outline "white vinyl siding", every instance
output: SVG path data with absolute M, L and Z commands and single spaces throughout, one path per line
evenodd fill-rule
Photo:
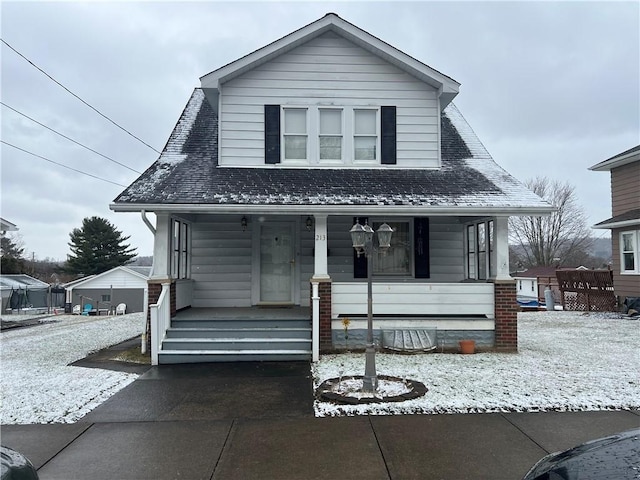
M 244 307 L 252 305 L 252 230 L 259 221 L 250 217 L 246 231 L 242 231 L 240 216 L 231 215 L 201 216 L 192 224 L 191 277 L 193 281 L 193 307 Z M 454 217 L 432 217 L 429 222 L 430 279 L 403 277 L 402 281 L 412 283 L 458 282 L 464 279 L 463 226 Z M 328 272 L 334 282 L 353 282 L 353 249 L 349 233 L 354 218 L 329 216 L 328 221 Z M 314 230 L 307 230 L 303 216 L 299 222 L 299 253 L 297 262 L 299 266 L 299 292 L 301 305 L 308 306 L 310 297 L 309 282 L 314 272 Z M 413 222 L 411 216 L 396 220 Z M 294 221 L 294 217 L 286 217 L 287 221 Z M 373 282 L 385 280 L 375 277 Z M 389 222 L 395 221 L 390 217 Z
M 331 32 L 328 32 L 226 83 L 221 86 L 220 111 L 219 161 L 221 165 L 240 166 L 264 166 L 264 104 L 286 107 L 314 106 L 328 108 L 335 106 L 355 108 L 377 108 L 384 105 L 397 106 L 397 167 L 437 168 L 439 164 L 438 136 L 440 115 L 436 90 L 390 64 Z M 352 156 L 354 151 L 343 149 L 343 157 Z

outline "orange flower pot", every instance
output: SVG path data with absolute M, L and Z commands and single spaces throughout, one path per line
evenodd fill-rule
M 460 340 L 459 343 L 460 353 L 465 354 L 474 354 L 475 352 L 475 341 L 473 340 Z

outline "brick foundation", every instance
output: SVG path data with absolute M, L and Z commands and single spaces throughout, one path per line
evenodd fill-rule
M 495 346 L 497 350 L 517 352 L 518 347 L 517 315 L 519 308 L 516 299 L 516 284 L 515 280 L 502 280 L 494 282 L 495 320 Z

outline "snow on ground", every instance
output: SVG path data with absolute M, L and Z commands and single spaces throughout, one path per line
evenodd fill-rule
M 426 385 L 428 392 L 424 397 L 399 403 L 350 405 L 337 405 L 316 400 L 314 405 L 316 417 L 366 414 L 449 413 L 599 410 L 640 408 L 640 320 L 609 313 L 555 312 L 527 312 L 519 314 L 519 353 L 481 353 L 470 355 L 431 353 L 415 355 L 376 354 L 377 375 L 388 375 L 420 381 Z M 315 388 L 329 378 L 364 374 L 364 353 L 321 356 L 320 362 L 312 367 Z
M 136 313 L 120 316 L 82 316 L 62 315 L 44 318 L 42 325 L 3 331 L 0 336 L 0 424 L 73 423 L 125 386 L 134 381 L 138 375 L 93 368 L 76 367 L 67 365 L 91 353 L 139 335 L 144 327 L 144 313 Z M 17 320 L 13 315 L 4 319 Z M 21 320 L 27 320 L 26 316 L 21 316 Z

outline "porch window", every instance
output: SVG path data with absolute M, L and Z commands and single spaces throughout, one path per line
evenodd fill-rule
M 189 249 L 190 233 L 190 224 L 178 220 L 174 220 L 173 225 L 171 243 L 171 277 L 183 279 L 190 277 L 190 253 Z
M 640 267 L 638 257 L 640 248 L 639 244 L 640 231 L 620 232 L 621 274 L 631 274 L 640 273 Z
M 342 160 L 343 129 L 342 110 L 338 109 L 331 109 L 321 108 L 319 111 L 319 139 L 320 161 L 329 160 Z
M 409 221 L 400 221 L 398 222 L 385 222 L 394 229 L 391 241 L 391 246 L 386 253 L 376 253 L 373 257 L 373 276 L 410 276 L 412 273 L 411 269 L 412 261 L 411 234 Z M 377 230 L 383 222 L 373 222 L 372 229 Z
M 495 267 L 493 266 L 494 246 L 494 225 L 492 220 L 491 220 L 466 225 L 466 263 L 467 279 L 485 280 L 495 276 Z
M 307 160 L 307 109 L 299 108 L 284 108 L 284 160 Z
M 475 225 L 467 225 L 467 266 L 468 278 L 473 279 L 477 279 L 476 272 L 477 272 L 476 265 L 476 258 Z

